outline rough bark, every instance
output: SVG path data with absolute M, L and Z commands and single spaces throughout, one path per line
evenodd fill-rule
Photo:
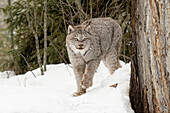
M 42 66 L 40 53 L 39 50 L 39 43 L 37 31 L 37 27 L 36 22 L 37 24 L 36 19 L 36 10 L 34 13 L 34 18 L 35 30 L 33 27 L 31 23 L 29 14 L 30 10 L 29 4 L 29 0 L 27 0 L 27 9 L 26 13 L 27 19 L 29 26 L 29 27 L 33 33 L 35 37 L 35 41 L 36 45 L 37 56 L 39 67 L 40 67 L 41 75 L 44 75 Z M 35 5 L 34 9 L 36 7 Z
M 168 62 L 170 62 L 170 5 L 170 1 L 166 0 L 147 0 L 149 1 L 143 0 L 132 0 L 132 26 L 133 30 L 132 41 L 132 68 L 130 88 L 130 99 L 132 104 L 132 108 L 134 109 L 136 113 L 168 113 L 169 106 L 169 72 L 170 70 Z
M 47 52 L 47 0 L 44 0 L 44 62 L 43 60 L 44 66 L 44 71 L 46 71 L 46 66 Z

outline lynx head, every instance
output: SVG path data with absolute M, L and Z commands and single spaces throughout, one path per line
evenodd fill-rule
M 90 31 L 90 23 L 86 24 L 88 25 L 83 25 L 73 26 L 69 25 L 68 30 L 68 34 L 66 40 L 66 46 L 69 46 L 75 53 L 79 53 L 80 52 L 82 54 L 86 53 L 86 50 L 87 52 L 90 48 L 91 42 L 91 38 L 92 36 L 89 31 Z

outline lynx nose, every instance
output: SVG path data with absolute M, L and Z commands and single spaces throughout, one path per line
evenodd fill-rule
M 84 49 L 83 45 L 84 47 L 84 44 L 83 43 L 79 43 L 78 46 L 79 51 L 80 50 Z
M 82 42 L 81 44 L 78 44 L 78 46 L 82 47 L 83 46 Z

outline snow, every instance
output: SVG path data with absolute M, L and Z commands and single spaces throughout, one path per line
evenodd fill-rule
M 126 64 L 121 62 L 122 67 L 115 71 L 114 75 L 110 75 L 107 69 L 102 62 L 101 63 L 94 77 L 93 81 L 93 86 L 87 90 L 86 94 L 82 95 L 78 97 L 73 97 L 72 95 L 76 90 L 76 84 L 73 71 L 69 66 L 64 64 L 52 65 L 47 65 L 47 70 L 43 76 L 41 76 L 39 68 L 32 71 L 37 77 L 35 78 L 31 72 L 28 72 L 25 74 L 17 76 L 12 72 L 9 79 L 5 78 L 5 72 L 0 74 L 0 113 L 134 113 L 132 109 L 130 104 L 128 90 L 129 92 L 130 70 L 130 63 Z M 108 86 L 116 83 L 119 85 L 116 88 Z

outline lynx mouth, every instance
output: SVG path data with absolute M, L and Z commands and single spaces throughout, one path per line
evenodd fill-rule
M 85 48 L 80 47 L 76 49 L 80 50 L 83 50 Z

